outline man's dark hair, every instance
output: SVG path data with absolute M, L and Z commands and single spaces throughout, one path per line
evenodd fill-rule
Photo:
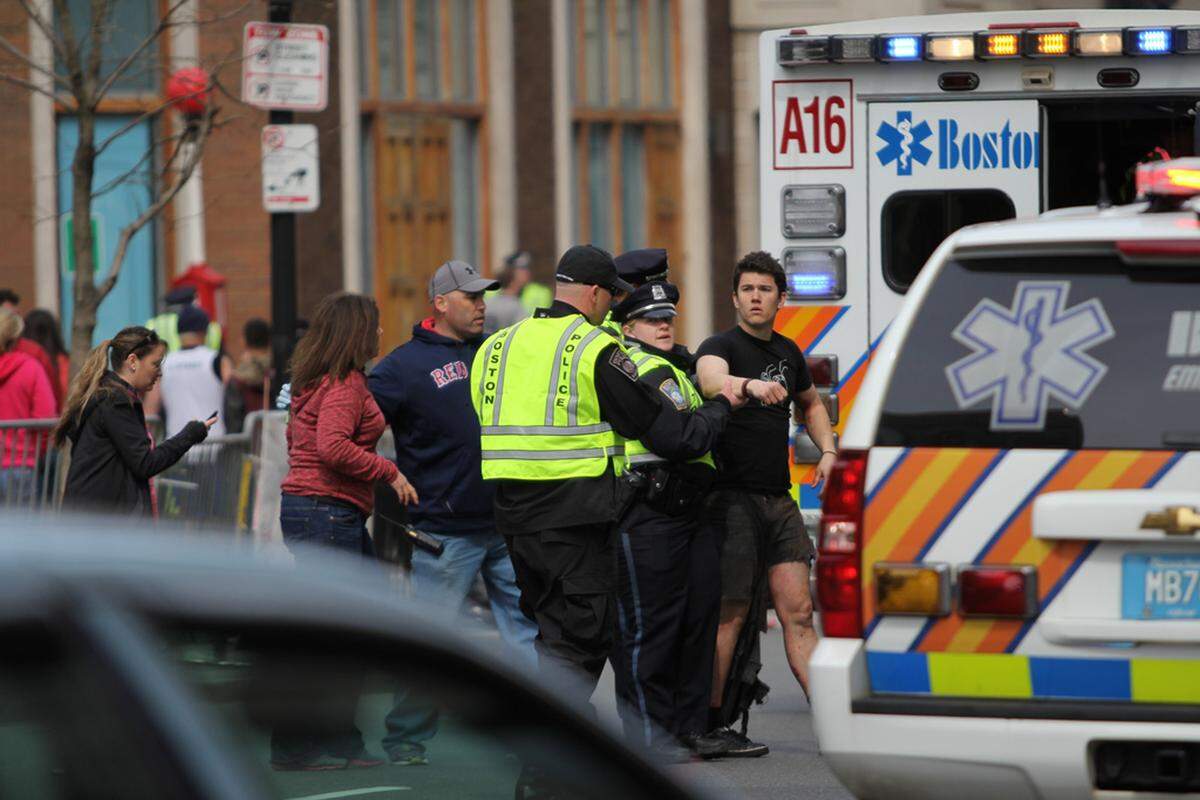
M 243 331 L 244 338 L 247 346 L 254 348 L 261 349 L 269 347 L 271 333 L 269 323 L 265 320 L 261 318 L 251 318 L 245 324 Z
M 8 303 L 17 306 L 20 304 L 20 298 L 18 294 L 10 289 L 4 288 L 0 290 L 0 304 L 4 304 Z
M 767 275 L 773 278 L 779 292 L 782 296 L 786 291 L 786 277 L 782 265 L 773 255 L 764 251 L 754 251 L 743 256 L 737 263 L 734 269 L 732 291 L 736 295 L 742 274 L 749 273 Z

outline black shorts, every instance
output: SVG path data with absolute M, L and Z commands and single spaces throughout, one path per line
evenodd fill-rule
M 757 565 L 762 563 L 765 570 L 779 563 L 798 562 L 810 565 L 815 555 L 813 544 L 806 530 L 797 504 L 789 495 L 767 495 L 731 490 L 719 490 L 711 493 L 707 500 L 703 517 L 705 524 L 714 528 L 721 543 L 722 598 L 731 600 L 750 601 Z M 758 555 L 760 539 L 767 549 L 762 558 Z

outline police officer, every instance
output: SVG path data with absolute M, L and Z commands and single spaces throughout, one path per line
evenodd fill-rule
M 696 754 L 708 758 L 721 756 L 728 748 L 723 740 L 706 737 L 713 660 L 720 603 L 719 545 L 711 528 L 698 525 L 697 509 L 716 472 L 710 452 L 695 457 L 667 459 L 634 440 L 625 449 L 631 470 L 641 474 L 647 487 L 618 529 L 618 633 L 613 659 L 616 687 L 626 734 L 664 759 Z M 694 368 L 690 354 L 674 342 L 674 321 L 679 294 L 677 287 L 662 281 L 643 284 L 613 310 L 613 318 L 622 325 L 628 351 L 638 369 L 639 381 L 680 412 L 699 409 L 705 401 L 689 377 Z M 687 748 L 681 755 L 672 737 Z
M 669 267 L 667 250 L 660 248 L 640 248 L 623 253 L 614 259 L 619 276 L 628 283 L 637 288 L 651 282 L 665 282 L 668 278 Z
M 183 286 L 173 289 L 165 295 L 164 302 L 168 309 L 147 321 L 145 327 L 156 332 L 161 340 L 167 345 L 168 352 L 174 352 L 182 348 L 177 328 L 180 312 L 186 307 L 195 304 L 196 288 L 191 286 Z M 214 320 L 208 322 L 204 345 L 215 351 L 221 351 L 222 333 L 220 324 Z
M 732 379 L 718 397 L 687 414 L 637 380 L 637 368 L 622 346 L 598 327 L 607 316 L 614 294 L 633 289 L 618 277 L 611 255 L 589 244 L 570 248 L 557 263 L 555 301 L 529 318 L 495 333 L 480 348 L 471 371 L 472 402 L 481 422 L 482 477 L 496 482 L 495 515 L 496 528 L 506 537 L 521 593 L 522 610 L 538 623 L 537 647 L 541 666 L 564 667 L 578 679 L 567 692 L 585 705 L 610 654 L 616 625 L 614 525 L 623 514 L 632 491 L 624 478 L 626 440 L 637 440 L 669 460 L 685 460 L 705 454 L 739 398 Z

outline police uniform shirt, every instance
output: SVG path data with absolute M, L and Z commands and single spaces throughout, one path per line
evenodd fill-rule
M 622 438 L 642 440 L 653 450 L 669 460 L 684 460 L 706 453 L 712 419 L 729 414 L 729 404 L 722 398 L 691 414 L 678 413 L 673 404 L 638 379 L 636 364 L 614 343 L 600 353 L 596 363 L 594 378 L 601 416 Z M 559 481 L 496 481 L 496 529 L 503 535 L 519 535 L 547 529 L 615 521 L 621 498 L 615 473 L 610 469 L 600 476 Z M 556 300 L 549 308 L 537 310 L 536 317 L 562 317 L 582 313 L 569 304 Z

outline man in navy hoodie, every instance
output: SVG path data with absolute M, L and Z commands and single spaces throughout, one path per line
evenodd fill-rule
M 411 525 L 439 539 L 445 547 L 440 558 L 416 549 L 412 556 L 411 583 L 415 594 L 461 605 L 477 576 L 482 574 L 499 632 L 518 657 L 536 666 L 533 643 L 538 627 L 519 610 L 520 594 L 505 541 L 495 530 L 493 518 L 493 490 L 481 477 L 480 425 L 471 403 L 468 371 L 480 343 L 485 311 L 484 292 L 497 288 L 497 282 L 482 277 L 471 265 L 455 260 L 440 265 L 427 287 L 433 315 L 414 327 L 412 339 L 381 359 L 368 378 L 369 387 L 394 433 L 398 467 L 411 481 L 421 501 L 408 511 Z M 437 709 L 399 698 L 387 721 L 388 732 L 383 744 L 394 764 L 426 764 L 424 743 L 436 733 Z

